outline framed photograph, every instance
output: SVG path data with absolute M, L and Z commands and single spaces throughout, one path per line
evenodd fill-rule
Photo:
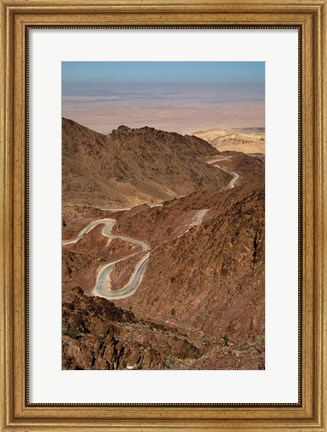
M 2 1 L 1 124 L 2 224 L 1 357 L 1 431 L 56 430 L 150 431 L 233 430 L 326 431 L 326 297 L 325 293 L 326 105 L 326 1 L 223 2 L 153 1 L 33 1 Z

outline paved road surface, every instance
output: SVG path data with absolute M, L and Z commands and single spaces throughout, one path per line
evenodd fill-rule
M 117 239 L 137 245 L 143 249 L 139 252 L 136 252 L 120 259 L 106 264 L 100 270 L 97 277 L 96 284 L 93 290 L 94 295 L 107 298 L 107 299 L 124 298 L 133 294 L 140 284 L 148 262 L 149 257 L 149 253 L 144 257 L 142 257 L 136 266 L 134 271 L 128 283 L 121 289 L 117 291 L 110 291 L 110 273 L 118 262 L 125 260 L 135 255 L 145 252 L 149 252 L 151 249 L 150 245 L 140 240 L 134 239 L 133 238 L 116 234 L 112 234 L 112 229 L 116 222 L 116 219 L 106 218 L 104 219 L 96 220 L 89 223 L 74 239 L 69 240 L 65 240 L 61 243 L 64 245 L 75 244 L 94 228 L 99 225 L 104 225 L 102 231 L 102 235 L 109 238 Z
M 233 176 L 229 184 L 229 188 L 231 189 L 235 187 L 235 184 L 239 177 L 239 174 L 233 171 L 225 169 L 225 168 L 222 167 L 217 163 L 231 158 L 231 156 L 227 156 L 229 157 L 218 158 L 212 159 L 214 160 L 209 160 L 208 163 L 213 165 L 214 166 L 219 168 L 223 171 Z

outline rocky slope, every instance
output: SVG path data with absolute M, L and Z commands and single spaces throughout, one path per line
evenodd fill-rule
M 132 297 L 112 302 L 118 307 L 133 312 L 136 321 L 146 321 L 161 326 L 160 346 L 167 344 L 167 333 L 172 328 L 193 346 L 198 348 L 198 354 L 183 360 L 182 350 L 173 355 L 164 350 L 159 363 L 144 363 L 141 368 L 161 368 L 256 369 L 264 367 L 264 192 L 262 187 L 253 188 L 246 184 L 237 188 L 223 192 L 198 193 L 168 203 L 161 207 L 151 208 L 143 206 L 116 215 L 118 221 L 114 232 L 125 233 L 151 243 L 152 250 L 148 267 L 141 285 Z M 90 295 L 95 281 L 95 274 L 100 265 L 126 255 L 126 244 L 112 242 L 106 247 L 106 241 L 100 234 L 96 229 L 77 244 L 64 249 L 63 269 L 68 269 L 73 261 L 74 266 L 64 283 L 64 293 L 68 295 L 74 287 L 80 287 L 84 293 Z M 190 222 L 190 209 L 208 205 L 212 205 L 200 226 L 191 228 L 183 234 Z M 112 275 L 113 285 L 119 286 L 126 277 L 128 266 L 122 265 L 117 267 Z M 154 348 L 151 331 L 147 329 L 144 338 L 151 349 L 160 350 Z M 97 334 L 103 338 L 105 334 L 97 324 Z M 97 363 L 94 368 L 109 367 L 107 363 Z M 87 352 L 94 350 L 97 359 L 96 346 L 90 345 Z M 87 301 L 91 302 L 99 300 L 90 296 Z M 121 332 L 128 331 L 120 323 Z M 79 347 L 83 353 L 87 347 L 83 345 Z M 139 333 L 140 329 L 136 327 L 131 332 Z M 103 305 L 112 303 L 102 299 Z M 72 342 L 78 347 L 82 341 Z M 131 352 L 140 350 L 134 347 Z
M 198 347 L 189 342 L 186 336 L 179 333 L 176 329 L 164 327 L 152 322 L 144 320 L 137 320 L 132 312 L 124 310 L 101 298 L 85 296 L 80 288 L 76 288 L 69 293 L 64 295 L 63 302 L 62 326 L 63 340 L 63 369 L 96 369 L 160 369 L 169 368 L 169 358 L 177 358 L 182 362 L 188 362 L 200 357 L 201 351 Z
M 113 233 L 141 240 L 151 246 L 149 261 L 140 286 L 132 296 L 112 301 L 92 296 L 97 274 L 103 265 L 139 251 L 138 246 L 118 239 L 108 239 L 101 234 L 102 226 L 96 227 L 75 244 L 63 246 L 63 369 L 263 369 L 265 364 L 264 323 L 264 275 L 265 219 L 264 156 L 254 157 L 238 153 L 218 154 L 223 160 L 217 163 L 228 172 L 237 172 L 239 176 L 234 188 L 228 187 L 232 175 L 204 161 L 214 159 L 217 153 L 189 138 L 189 143 L 185 147 L 184 137 L 162 133 L 162 142 L 157 142 L 160 131 L 124 129 L 115 131 L 99 145 L 101 149 L 109 143 L 115 148 L 120 143 L 122 154 L 137 153 L 135 145 L 142 140 L 163 152 L 162 146 L 171 149 L 180 146 L 180 159 L 193 161 L 189 170 L 184 164 L 182 174 L 186 178 L 192 178 L 194 165 L 200 162 L 214 171 L 218 177 L 218 183 L 193 190 L 182 197 L 169 199 L 161 205 L 153 207 L 150 202 L 136 206 L 129 210 L 117 212 L 102 210 L 91 205 L 77 206 L 73 202 L 81 197 L 78 193 L 72 202 L 65 203 L 63 211 L 63 238 L 72 238 L 93 219 L 116 218 Z M 127 281 L 140 254 L 116 265 L 111 274 L 112 290 L 119 290 Z M 144 162 L 147 151 L 143 150 L 130 164 L 139 176 L 137 158 L 142 156 Z M 198 225 L 193 225 L 197 215 L 204 210 L 203 218 Z M 173 165 L 173 175 L 176 181 L 177 166 Z M 222 174 L 226 175 L 223 188 L 221 180 Z M 162 166 L 161 173 L 169 168 Z
M 214 189 L 223 188 L 229 181 L 229 175 L 203 162 L 202 158 L 218 155 L 217 151 L 205 141 L 199 138 L 160 131 L 146 127 L 138 129 L 131 129 L 126 126 L 121 126 L 107 136 L 91 130 L 71 120 L 62 119 L 62 194 L 64 206 L 68 203 L 115 207 L 133 206 L 146 202 L 156 203 L 197 190 Z
M 225 337 L 235 340 L 263 335 L 264 321 L 264 192 L 262 186 L 255 189 L 245 185 L 215 197 L 216 202 L 207 213 L 201 225 L 192 228 L 180 237 L 172 235 L 173 226 L 170 220 L 172 212 L 177 216 L 186 212 L 181 208 L 168 207 L 161 210 L 153 209 L 141 211 L 135 219 L 143 221 L 142 225 L 136 224 L 132 235 L 150 241 L 154 238 L 149 264 L 141 285 L 135 295 L 129 298 L 114 302 L 122 308 L 132 308 L 137 317 L 143 316 L 184 329 L 188 328 L 206 335 L 209 343 Z M 117 230 L 124 231 L 130 224 L 127 214 L 118 221 Z M 153 235 L 153 226 L 160 227 L 161 237 Z M 212 200 L 208 193 L 206 205 Z M 194 206 L 199 205 L 194 195 Z

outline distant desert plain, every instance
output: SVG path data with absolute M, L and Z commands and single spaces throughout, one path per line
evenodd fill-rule
M 242 128 L 222 129 L 216 128 L 207 130 L 193 132 L 193 135 L 206 140 L 218 150 L 222 152 L 229 151 L 235 151 L 250 154 L 265 154 L 265 128 Z
M 265 293 L 264 277 L 265 257 L 265 133 L 264 128 L 220 128 L 196 131 L 188 135 L 160 130 L 150 127 L 131 128 L 122 124 L 107 134 L 94 131 L 72 120 L 62 118 L 62 285 L 63 295 L 62 318 L 62 368 L 69 370 L 113 369 L 126 370 L 155 369 L 196 370 L 256 370 L 265 368 L 265 342 L 264 315 Z

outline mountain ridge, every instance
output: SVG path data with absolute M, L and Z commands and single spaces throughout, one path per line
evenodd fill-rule
M 71 120 L 63 118 L 62 123 L 62 167 L 63 201 L 78 204 L 86 204 L 120 206 L 133 206 L 145 203 L 159 203 L 200 189 L 222 189 L 229 183 L 230 177 L 227 173 L 206 163 L 203 159 L 220 155 L 210 144 L 199 138 L 188 135 L 184 136 L 173 132 L 167 132 L 148 127 L 133 129 L 123 125 L 114 130 L 108 135 L 101 134 L 83 126 Z M 75 202 L 78 195 L 79 202 Z

